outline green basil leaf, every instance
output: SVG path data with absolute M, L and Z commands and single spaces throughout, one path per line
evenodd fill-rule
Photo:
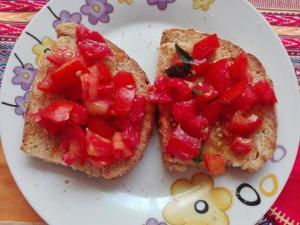
M 188 52 L 187 52 L 183 49 L 176 43 L 175 44 L 176 52 L 177 54 L 185 65 L 186 64 L 192 65 L 193 63 L 193 59 L 189 54 Z
M 187 64 L 184 64 L 180 65 L 174 65 L 169 68 L 166 70 L 165 71 L 165 72 L 168 76 L 172 78 L 173 77 L 177 77 L 181 78 L 185 77 L 189 75 L 191 70 L 191 66 Z
M 203 160 L 204 147 L 202 146 L 201 146 L 199 155 L 194 158 L 193 161 L 198 164 L 202 162 Z

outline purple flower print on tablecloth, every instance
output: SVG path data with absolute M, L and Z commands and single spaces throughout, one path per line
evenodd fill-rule
M 12 83 L 16 85 L 21 85 L 22 89 L 24 90 L 28 90 L 30 89 L 35 77 L 37 70 L 33 68 L 32 64 L 28 64 L 30 63 L 26 64 L 22 67 L 22 66 L 15 67 L 13 71 L 15 75 L 12 80 Z
M 80 24 L 82 19 L 82 15 L 81 14 L 77 12 L 73 13 L 71 13 L 65 10 L 63 10 L 60 14 L 58 18 L 58 19 L 53 22 L 53 27 L 55 28 L 62 23 L 68 22 L 77 23 L 75 24 Z
M 15 101 L 16 105 L 15 113 L 18 115 L 24 115 L 25 111 L 26 111 L 25 106 L 26 102 L 27 103 L 29 99 L 29 95 L 30 91 L 26 92 L 24 96 L 20 96 L 16 97 Z
M 151 5 L 157 5 L 160 10 L 165 10 L 167 9 L 167 5 L 170 3 L 173 3 L 177 0 L 147 0 L 148 4 Z
M 159 223 L 156 219 L 152 218 L 151 218 L 149 219 L 148 219 L 145 225 L 166 225 L 166 223 L 162 222 Z
M 110 19 L 109 14 L 110 12 L 111 14 L 113 10 L 113 6 L 106 1 L 108 0 L 86 0 L 86 4 L 82 6 L 80 10 L 82 14 L 87 15 L 88 17 L 89 22 L 93 25 L 95 25 L 100 21 L 104 23 L 108 23 Z

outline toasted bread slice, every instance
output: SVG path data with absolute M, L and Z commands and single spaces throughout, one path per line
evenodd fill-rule
M 42 159 L 49 162 L 62 165 L 66 165 L 61 158 L 61 152 L 56 151 L 58 144 L 58 138 L 47 134 L 45 130 L 44 130 L 28 116 L 28 113 L 32 113 L 37 111 L 57 98 L 57 96 L 51 96 L 42 92 L 37 89 L 37 83 L 43 79 L 46 74 L 46 71 L 49 64 L 48 60 L 44 58 L 37 75 L 30 96 L 27 112 L 25 116 L 25 125 L 23 139 L 23 143 L 21 149 L 28 155 Z M 97 168 L 88 163 L 83 166 L 78 163 L 73 164 L 71 167 L 75 170 L 81 171 L 93 177 L 102 177 L 106 179 L 112 179 L 123 175 L 133 168 L 142 157 L 152 131 L 154 116 L 154 106 L 148 103 L 146 107 L 146 112 L 141 133 L 140 143 L 138 145 L 133 156 L 130 160 L 113 164 L 107 167 Z M 134 60 L 129 57 L 125 52 L 109 41 L 107 39 L 107 42 L 113 53 L 112 59 L 108 62 L 111 67 L 113 75 L 118 71 L 127 71 L 132 73 L 136 82 L 138 96 L 148 96 L 149 82 L 145 73 Z M 57 27 L 57 34 L 58 38 L 54 44 L 53 51 L 57 48 L 69 48 L 74 55 L 77 50 L 75 31 L 76 25 L 71 23 L 66 23 Z
M 271 158 L 276 146 L 277 134 L 277 123 L 276 110 L 274 106 L 261 106 L 253 109 L 253 112 L 260 116 L 264 121 L 260 129 L 252 136 L 253 140 L 252 152 L 246 155 L 237 155 L 230 150 L 230 144 L 224 139 L 219 131 L 224 126 L 221 124 L 217 124 L 213 128 L 209 138 L 204 145 L 204 151 L 212 153 L 218 153 L 224 156 L 227 166 L 232 167 L 237 167 L 252 172 L 256 171 L 264 165 L 267 160 Z M 171 61 L 175 51 L 175 43 L 177 43 L 185 50 L 190 53 L 195 43 L 209 35 L 207 34 L 198 32 L 192 29 L 185 30 L 181 29 L 170 29 L 163 32 L 162 36 L 157 70 L 157 74 L 163 74 L 165 70 L 171 66 Z M 172 132 L 171 123 L 172 117 L 169 109 L 159 106 L 159 129 L 162 147 L 162 155 L 163 161 L 168 169 L 178 171 L 184 171 L 189 166 L 196 166 L 200 165 L 192 161 L 182 161 L 175 158 L 166 153 L 166 146 Z M 244 50 L 239 47 L 226 40 L 220 40 L 221 46 L 211 60 L 215 61 L 225 58 L 235 57 Z M 267 80 L 271 82 L 262 64 L 255 56 L 248 54 L 249 64 L 250 64 L 249 68 L 253 76 L 253 82 L 255 83 L 260 80 Z

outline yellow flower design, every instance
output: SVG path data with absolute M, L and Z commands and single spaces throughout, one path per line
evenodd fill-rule
M 210 6 L 215 0 L 192 0 L 194 1 L 193 4 L 193 8 L 196 9 L 203 9 L 201 10 L 206 11 L 208 10 Z
M 36 56 L 36 61 L 37 65 L 40 65 L 44 57 L 44 55 L 52 50 L 53 42 L 53 41 L 50 37 L 46 37 L 42 39 L 41 43 L 38 44 L 33 46 L 32 51 Z
M 229 225 L 229 220 L 225 211 L 229 209 L 232 203 L 232 194 L 225 188 L 217 187 L 219 188 L 214 188 L 213 179 L 209 176 L 200 172 L 199 174 L 194 175 L 191 181 L 186 179 L 180 179 L 174 182 L 171 187 L 171 193 L 175 201 L 168 204 L 163 211 L 163 216 L 166 222 L 170 225 L 182 225 L 180 224 L 189 225 Z
M 118 0 L 118 2 L 122 4 L 123 3 L 125 3 L 129 5 L 133 3 L 133 0 Z

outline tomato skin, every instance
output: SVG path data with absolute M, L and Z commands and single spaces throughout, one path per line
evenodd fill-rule
M 192 53 L 193 59 L 197 59 L 200 60 L 206 57 L 208 57 L 212 55 L 220 46 L 220 43 L 218 38 L 216 34 L 213 34 L 209 36 L 198 42 L 194 45 Z
M 106 64 L 102 62 L 98 62 L 98 63 L 90 67 L 89 68 L 90 73 L 97 76 L 100 82 L 111 82 L 112 78 L 113 78 L 112 74 L 109 69 L 106 65 Z
M 244 116 L 242 112 L 241 111 L 237 111 L 234 115 L 231 121 L 228 126 L 229 131 L 235 134 L 241 135 L 243 136 L 247 136 L 253 133 L 261 127 L 262 123 L 262 119 L 261 119 L 257 116 L 254 114 L 253 114 L 249 116 Z
M 219 100 L 222 104 L 227 105 L 231 104 L 243 95 L 244 91 L 245 91 L 247 86 L 247 82 L 243 81 L 242 81 L 233 85 L 233 86 L 223 93 Z
M 247 80 L 249 65 L 247 53 L 243 52 L 242 52 L 234 59 L 229 69 L 230 71 L 230 75 L 233 81 L 238 82 Z
M 122 116 L 127 116 L 129 112 L 131 109 L 135 94 L 136 89 L 134 87 L 128 88 L 130 87 L 124 87 L 122 88 L 121 88 L 117 91 L 113 101 L 111 110 L 114 115 L 117 116 L 124 117 Z
M 105 138 L 110 139 L 112 138 L 115 132 L 114 128 L 111 125 L 101 118 L 96 116 L 90 116 L 88 120 L 87 125 L 88 129 L 94 133 L 99 135 Z
M 82 99 L 85 101 L 96 101 L 98 97 L 99 81 L 98 76 L 96 75 L 85 73 L 87 74 L 84 74 L 80 77 L 81 81 L 82 95 Z
M 255 94 L 254 89 L 252 85 L 248 84 L 245 89 L 244 92 L 240 98 L 234 103 L 233 108 L 237 110 L 240 110 L 246 112 L 250 111 L 255 104 L 257 103 L 258 99 L 257 95 Z
M 215 101 L 209 104 L 210 105 L 204 106 L 205 107 L 201 110 L 206 119 L 207 118 L 210 124 L 212 124 L 216 122 L 219 118 L 220 115 L 222 111 L 222 105 L 219 101 Z
M 250 153 L 252 149 L 251 146 L 251 139 L 244 138 L 240 137 L 237 137 L 232 141 L 231 146 L 231 150 L 236 153 L 242 155 L 244 155 Z
M 186 82 L 179 78 L 173 78 L 169 80 L 168 87 L 168 92 L 172 99 L 172 100 L 176 102 L 181 101 L 187 101 L 193 98 L 192 90 L 191 89 Z
M 133 77 L 132 73 L 123 71 L 119 71 L 113 78 L 113 84 L 116 89 L 118 89 L 122 87 L 126 87 L 127 85 L 134 86 L 135 88 L 136 84 L 135 81 Z
M 206 74 L 209 69 L 210 65 L 210 62 L 205 58 L 204 58 L 200 60 L 195 60 L 193 61 L 192 70 L 194 73 L 195 74 L 199 76 Z
M 153 103 L 162 104 L 164 105 L 172 102 L 172 98 L 170 95 L 168 87 L 169 78 L 165 75 L 159 75 L 157 79 L 155 81 L 154 85 L 150 88 L 149 93 L 149 101 Z
M 133 101 L 130 113 L 129 112 L 129 117 L 132 123 L 136 124 L 140 124 L 143 122 L 145 115 L 146 110 L 147 102 L 146 98 L 143 96 L 136 96 Z
M 205 140 L 208 138 L 209 134 L 209 121 L 202 115 L 198 115 L 188 119 L 185 121 L 183 121 L 181 125 L 183 129 L 185 132 L 193 137 L 203 140 Z
M 219 154 L 213 154 L 204 152 L 203 158 L 204 160 L 204 164 L 207 169 L 211 174 L 216 176 L 221 175 L 223 175 L 225 172 L 225 160 L 223 156 Z
M 133 155 L 134 154 L 134 150 L 136 147 L 135 145 L 134 148 L 128 147 L 128 145 L 126 145 L 125 141 L 121 133 L 120 132 L 116 132 L 113 137 L 112 139 L 114 151 L 113 153 L 114 159 L 118 161 L 122 160 L 126 160 L 130 159 Z
M 273 88 L 271 84 L 267 81 L 258 81 L 254 86 L 254 90 L 256 94 L 258 97 L 258 102 L 265 104 L 268 104 L 273 105 L 277 103 L 277 99 Z
M 189 100 L 191 101 L 178 102 L 174 103 L 172 107 L 172 114 L 176 122 L 180 123 L 185 121 L 195 116 L 196 112 L 196 104 L 195 100 Z
M 77 58 L 78 58 L 77 54 L 74 54 L 73 50 L 69 49 L 71 48 L 67 48 L 63 47 L 65 48 L 56 48 L 52 49 L 52 53 L 47 56 L 47 60 L 53 64 L 54 66 L 59 67 L 68 62 Z
M 201 141 L 196 138 L 192 137 L 184 132 L 179 125 L 177 127 L 174 131 L 169 139 L 166 149 L 167 153 L 174 157 L 178 158 L 178 159 L 186 161 L 194 159 L 197 155 L 199 155 L 201 145 Z
M 206 82 L 214 87 L 218 93 L 222 94 L 223 93 L 229 88 L 230 88 L 232 83 L 229 74 L 229 60 L 227 59 L 222 59 L 211 65 L 209 70 L 205 76 L 205 80 Z

